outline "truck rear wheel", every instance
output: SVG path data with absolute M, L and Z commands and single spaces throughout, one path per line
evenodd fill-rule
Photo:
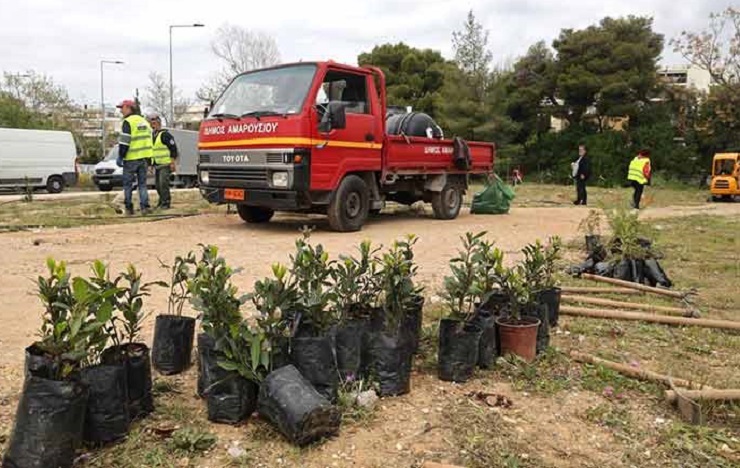
M 448 220 L 455 219 L 458 215 L 460 211 L 462 203 L 462 192 L 459 187 L 447 184 L 442 190 L 443 191 L 433 193 L 432 198 L 432 204 L 434 215 L 436 219 Z
M 50 176 L 47 180 L 46 189 L 47 187 L 47 192 L 56 194 L 62 192 L 64 188 L 64 181 L 62 177 L 56 175 L 54 176 Z
M 362 227 L 368 218 L 370 201 L 369 192 L 367 185 L 363 179 L 355 175 L 349 175 L 343 179 L 330 204 L 327 213 L 330 225 L 333 230 L 343 232 L 359 231 Z
M 270 209 L 237 204 L 237 210 L 239 215 L 246 223 L 265 223 L 270 221 L 274 214 L 274 210 Z

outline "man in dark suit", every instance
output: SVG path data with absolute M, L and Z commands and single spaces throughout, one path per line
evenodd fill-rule
M 579 155 L 578 159 L 571 164 L 572 172 L 572 176 L 576 182 L 577 197 L 573 204 L 576 205 L 587 205 L 587 193 L 586 184 L 591 174 L 591 166 L 586 147 L 584 144 L 581 144 L 578 151 Z

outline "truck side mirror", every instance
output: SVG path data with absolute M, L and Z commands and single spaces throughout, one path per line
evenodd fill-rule
M 346 128 L 346 114 L 344 105 L 342 102 L 332 101 L 327 104 L 327 110 L 323 115 L 319 125 L 319 131 L 323 133 L 327 133 L 334 129 L 342 129 Z

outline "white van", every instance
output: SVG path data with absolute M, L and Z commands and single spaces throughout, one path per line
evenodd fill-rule
M 76 147 L 71 133 L 64 131 L 35 130 L 0 128 L 0 189 L 12 189 L 23 188 L 29 185 L 35 188 L 44 187 L 51 193 L 59 193 L 67 186 L 75 185 L 77 180 L 76 164 Z

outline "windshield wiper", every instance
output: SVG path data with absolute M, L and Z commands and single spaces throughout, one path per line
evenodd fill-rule
M 267 116 L 281 116 L 286 117 L 287 114 L 268 110 L 262 110 L 260 111 L 253 111 L 242 114 L 241 117 L 254 117 L 258 120 L 260 120 L 260 117 Z
M 242 118 L 239 116 L 234 114 L 226 113 L 216 113 L 218 114 L 213 114 L 209 116 L 209 119 L 215 118 L 221 122 L 224 118 L 240 120 Z

